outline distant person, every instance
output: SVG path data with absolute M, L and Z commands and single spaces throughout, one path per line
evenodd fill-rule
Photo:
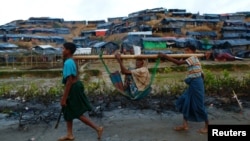
M 104 128 L 96 125 L 89 119 L 83 115 L 86 111 L 91 111 L 92 109 L 89 101 L 87 97 L 84 92 L 84 87 L 81 81 L 79 81 L 78 76 L 78 69 L 77 65 L 73 59 L 72 57 L 74 53 L 76 50 L 76 46 L 74 43 L 68 42 L 63 44 L 63 46 L 62 53 L 64 62 L 63 71 L 63 81 L 62 81 L 65 86 L 64 92 L 60 103 L 62 107 L 63 114 L 67 124 L 67 135 L 60 138 L 59 137 L 59 141 L 72 140 L 74 140 L 73 131 L 72 132 L 73 123 L 73 119 L 78 119 L 89 126 L 96 130 L 98 137 L 98 139 L 100 139 L 102 135 L 103 129 Z
M 232 55 L 228 53 L 220 53 L 216 55 L 214 60 L 217 61 L 232 61 L 239 60 L 243 60 L 243 58 L 237 57 Z
M 185 131 L 189 129 L 188 122 L 188 121 L 199 122 L 205 122 L 205 126 L 197 131 L 200 133 L 207 133 L 208 131 L 208 123 L 209 125 L 207 110 L 206 112 L 204 101 L 205 94 L 204 83 L 204 78 L 202 68 L 198 58 L 199 57 L 193 56 L 190 57 L 185 60 L 178 60 L 171 57 L 165 54 L 159 52 L 158 56 L 159 58 L 163 58 L 168 60 L 178 65 L 183 65 L 183 64 L 187 65 L 187 69 L 188 73 L 185 82 L 189 86 L 177 100 L 176 102 L 176 106 L 177 110 L 183 114 L 183 124 L 174 128 L 174 130 L 179 131 Z M 185 53 L 187 53 L 191 54 L 195 53 L 196 49 L 194 46 L 191 46 L 186 49 L 185 48 Z

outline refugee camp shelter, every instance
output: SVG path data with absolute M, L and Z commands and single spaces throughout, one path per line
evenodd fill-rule
M 54 47 L 48 44 L 44 45 L 39 45 L 32 47 L 31 55 L 32 59 L 33 60 L 37 62 L 52 62 L 52 66 L 54 61 L 55 62 L 56 62 L 61 59 L 62 55 L 62 48 L 58 47 Z
M 163 26 L 155 27 L 153 30 L 153 32 L 162 33 L 167 33 L 178 34 L 178 35 L 182 34 L 181 29 L 181 27 L 180 26 L 176 26 L 172 25 L 173 26 L 161 25 Z
M 75 55 L 90 55 L 91 53 L 92 48 L 88 47 L 84 47 L 86 48 L 76 48 L 76 50 L 74 54 Z
M 149 25 L 140 25 L 139 27 L 139 31 L 152 31 L 152 27 Z
M 189 17 L 193 14 L 192 13 L 188 12 L 173 12 L 172 11 L 171 16 L 176 17 Z
M 98 54 L 102 53 L 106 55 L 110 55 L 112 54 L 117 50 L 119 50 L 119 45 L 113 42 L 109 42 L 101 41 L 103 42 L 98 42 L 94 44 L 93 43 L 92 49 L 92 53 L 90 54 Z
M 230 39 L 238 39 L 245 38 L 244 34 L 245 35 L 247 34 L 239 33 L 224 33 L 221 35 L 221 39 L 225 39 L 223 40 Z
M 4 50 L 9 49 L 7 50 L 14 49 L 18 48 L 18 46 L 14 44 L 8 43 L 0 43 L 0 50 Z
M 248 29 L 246 27 L 242 26 L 240 27 L 223 27 L 221 28 L 221 32 L 222 34 L 227 33 L 247 33 Z
M 89 20 L 91 21 L 87 21 L 87 25 L 95 25 L 107 23 L 106 22 L 105 20 Z
M 69 34 L 70 32 L 71 31 L 67 28 L 19 28 L 15 31 L 21 34 L 34 34 L 38 33 L 53 34 Z
M 35 46 L 32 48 L 32 52 L 33 51 L 38 54 L 47 55 L 55 54 L 56 55 L 61 55 L 61 51 L 57 48 L 54 47 L 50 45 L 38 45 L 36 46 Z
M 187 31 L 186 34 L 186 36 L 191 37 L 198 39 L 208 38 L 211 39 L 216 39 L 217 37 L 217 35 L 215 31 L 195 31 L 197 32 L 193 31 Z
M 141 31 L 137 32 L 128 32 L 127 36 L 125 37 L 124 38 L 121 45 L 121 52 L 126 53 L 126 52 L 130 52 L 133 48 L 133 46 L 142 46 L 141 41 L 142 38 L 148 37 L 152 37 L 152 31 Z
M 173 8 L 169 9 L 168 10 L 169 13 L 176 12 L 186 12 L 186 9 L 171 9 Z
M 95 30 L 95 36 L 99 37 L 100 36 L 106 36 L 108 33 L 109 29 L 99 29 Z
M 0 25 L 0 35 L 1 33 L 4 34 L 8 34 L 14 32 L 17 28 L 18 27 L 14 24 L 6 24 L 4 25 Z
M 244 33 L 246 34 L 242 34 L 242 38 L 249 40 L 250 40 L 250 33 Z
M 230 50 L 232 55 L 237 56 L 244 58 L 245 57 L 249 57 L 249 53 L 250 41 L 245 39 L 232 39 L 228 40 L 214 40 L 213 50 Z
M 83 47 L 87 47 L 88 43 L 90 42 L 90 38 L 88 37 L 74 37 L 73 39 L 73 43 L 78 44 Z
M 155 50 L 166 49 L 167 47 L 167 40 L 165 38 L 161 37 L 145 37 L 147 38 L 142 38 L 142 49 L 145 50 Z
M 32 41 L 36 40 L 42 42 L 48 43 L 51 42 L 59 44 L 63 43 L 65 41 L 64 38 L 65 37 L 59 36 L 43 36 L 31 34 L 6 34 L 5 37 L 6 35 L 6 40 L 11 41 L 26 41 L 28 42 L 34 40 Z
M 247 14 L 248 13 L 240 12 L 235 12 L 237 13 L 232 13 L 220 14 L 220 19 L 221 21 L 228 20 L 244 20 Z
M 124 18 L 127 18 L 125 17 L 108 17 L 107 20 L 108 22 L 117 23 L 121 23 Z
M 85 37 L 95 36 L 96 34 L 95 30 L 84 30 L 86 31 L 81 31 L 81 32 L 80 36 Z
M 18 46 L 14 44 L 8 43 L 0 43 L 0 62 L 14 62 L 16 60 L 15 56 L 18 52 Z
M 98 29 L 111 29 L 114 24 L 113 22 L 107 22 L 105 23 L 99 24 L 95 27 Z
M 244 26 L 244 20 L 225 20 L 223 23 L 224 28 L 226 26 L 231 26 L 235 27 L 236 26 L 240 27 Z
M 250 41 L 245 39 L 233 39 L 231 40 L 220 40 L 219 44 L 217 44 L 217 48 L 238 48 L 243 47 L 248 48 L 250 45 Z
M 34 22 L 32 23 L 41 24 L 49 24 L 57 22 L 59 23 L 63 23 L 64 21 L 64 19 L 63 18 L 59 18 L 45 17 L 31 17 L 27 20 Z
M 136 25 L 130 25 L 132 26 L 127 26 L 119 28 L 118 32 L 121 33 L 132 32 L 140 30 L 138 29 L 140 28 Z

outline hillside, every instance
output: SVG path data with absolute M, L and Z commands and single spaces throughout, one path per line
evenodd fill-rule
M 189 42 L 194 42 L 198 49 L 211 49 L 211 47 L 225 47 L 225 45 L 229 47 L 235 47 L 239 46 L 249 50 L 250 40 L 249 30 L 250 28 L 250 12 L 223 14 L 207 14 L 201 15 L 198 13 L 189 13 L 182 9 L 175 9 L 155 8 L 153 9 L 148 9 L 131 13 L 128 14 L 128 17 L 122 17 L 108 18 L 108 21 L 99 20 L 93 21 L 64 21 L 63 19 L 46 17 L 32 17 L 27 20 L 19 20 L 11 22 L 8 24 L 0 26 L 0 41 L 16 44 L 21 48 L 31 49 L 29 48 L 39 45 L 49 44 L 55 47 L 60 47 L 64 42 L 69 41 L 74 42 L 83 47 L 92 47 L 97 42 L 114 42 L 120 47 L 126 38 L 129 32 L 137 32 L 152 31 L 152 37 L 164 37 L 165 44 L 175 44 L 174 47 L 181 48 L 185 47 L 191 43 Z M 130 42 L 129 44 L 142 45 L 138 43 Z M 232 43 L 227 41 L 228 40 L 236 40 Z M 175 38 L 174 41 L 169 38 Z M 223 40 L 218 43 L 217 40 Z

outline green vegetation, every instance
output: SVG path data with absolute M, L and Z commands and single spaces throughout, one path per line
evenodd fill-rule
M 61 70 L 53 71 L 45 70 L 47 71 L 4 71 L 0 72 L 1 78 L 8 78 L 12 79 L 18 76 L 20 81 L 4 81 L 0 82 L 0 97 L 11 98 L 27 101 L 27 100 L 36 99 L 46 104 L 52 101 L 62 95 L 63 87 L 61 83 L 61 79 L 56 79 L 61 76 Z M 206 95 L 211 96 L 215 96 L 232 97 L 233 90 L 240 96 L 246 96 L 250 90 L 250 77 L 249 66 L 241 64 L 226 64 L 222 65 L 204 65 L 205 85 Z M 153 88 L 152 95 L 155 96 L 160 95 L 164 95 L 168 96 L 177 95 L 181 94 L 187 85 L 183 81 L 185 77 L 186 73 L 185 67 L 179 66 L 173 66 L 169 67 L 159 68 L 156 75 L 152 86 Z M 85 89 L 85 93 L 90 96 L 101 95 L 113 96 L 119 94 L 111 84 L 109 78 L 104 78 L 100 70 L 85 70 L 81 79 L 84 84 Z M 45 80 L 45 76 L 48 78 L 53 77 L 52 84 L 46 84 Z M 232 71 L 240 68 L 240 72 Z M 95 81 L 92 81 L 95 76 Z
M 39 81 L 33 80 L 33 81 L 29 79 L 29 80 L 22 77 L 21 79 L 20 77 L 20 82 L 16 82 L 12 83 L 8 82 L 2 82 L 0 88 L 0 97 L 7 98 L 11 98 L 25 102 L 26 101 L 28 101 L 32 99 L 36 99 L 36 100 L 45 104 L 48 104 L 53 101 L 59 96 L 62 94 L 63 88 L 62 84 L 59 81 L 52 86 L 48 86 L 43 80 L 37 80 Z
M 0 78 L 4 78 L 19 77 L 25 77 L 23 76 L 29 77 L 27 76 L 31 77 L 35 77 L 47 78 L 49 78 L 47 77 L 52 78 L 56 77 L 61 76 L 62 72 L 61 68 L 60 70 L 5 70 L 0 71 Z

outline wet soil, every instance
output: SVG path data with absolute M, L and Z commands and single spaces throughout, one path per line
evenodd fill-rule
M 100 96 L 89 97 L 93 106 L 93 111 L 85 113 L 87 117 L 91 118 L 95 123 L 104 126 L 104 131 L 102 141 L 192 141 L 196 140 L 203 141 L 207 141 L 207 134 L 200 134 L 196 132 L 199 128 L 203 127 L 203 123 L 190 122 L 190 127 L 188 131 L 177 132 L 173 130 L 173 127 L 182 123 L 182 115 L 175 110 L 174 105 L 177 96 L 163 97 L 165 96 L 150 96 L 138 101 L 133 101 L 122 96 L 109 97 L 111 96 L 98 95 Z M 8 113 L 0 113 L 0 132 L 1 140 L 8 141 L 14 141 L 19 140 L 26 141 L 30 140 L 41 141 L 55 141 L 59 137 L 66 133 L 66 126 L 64 120 L 61 119 L 58 129 L 54 129 L 55 124 L 60 110 L 59 99 L 46 106 L 44 104 L 37 101 L 30 101 L 22 102 L 17 100 L 5 99 L 0 99 L 0 108 L 11 109 L 12 111 Z M 215 97 L 206 97 L 206 105 L 209 116 L 210 124 L 250 124 L 250 103 L 247 99 L 240 101 L 242 102 L 243 110 L 242 111 L 236 101 L 232 100 L 231 101 Z M 95 131 L 78 120 L 74 120 L 74 126 L 73 128 L 76 141 L 95 141 L 98 139 Z

